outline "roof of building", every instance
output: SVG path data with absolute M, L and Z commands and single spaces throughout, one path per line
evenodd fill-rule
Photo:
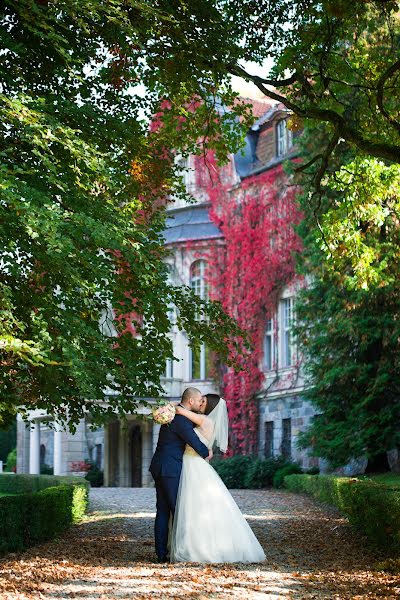
M 281 112 L 290 113 L 289 109 L 281 103 L 275 103 L 274 105 L 270 106 L 270 108 L 262 114 L 259 117 L 252 126 L 251 129 L 254 131 L 258 131 L 262 125 L 269 121 L 275 113 Z
M 267 108 L 255 122 L 246 135 L 244 147 L 234 155 L 235 168 L 241 179 L 251 176 L 273 167 L 285 160 L 295 152 L 294 150 L 283 157 L 274 156 L 270 160 L 265 161 L 258 143 L 262 140 L 265 130 L 265 125 L 272 120 L 275 114 L 284 113 L 289 113 L 288 109 L 281 103 L 274 103 L 272 106 L 267 104 L 263 105 Z
M 255 118 L 258 119 L 264 115 L 267 111 L 277 103 L 276 101 L 266 97 L 257 99 L 240 96 L 237 101 L 245 102 L 252 105 L 252 113 Z
M 163 234 L 166 244 L 183 242 L 191 240 L 195 241 L 200 240 L 214 239 L 222 237 L 222 233 L 214 223 L 210 220 L 209 213 L 209 202 L 196 205 L 188 205 L 182 208 L 169 210 L 167 216 L 166 225 L 166 229 Z
M 294 149 L 284 157 L 278 157 L 274 156 L 266 162 L 262 160 L 262 151 L 258 146 L 267 130 L 265 126 L 278 112 L 288 112 L 285 106 L 280 103 L 272 102 L 268 99 L 258 101 L 242 98 L 240 99 L 252 102 L 254 113 L 258 118 L 248 132 L 245 139 L 245 146 L 235 154 L 234 159 L 236 171 L 241 179 L 261 172 L 275 166 L 295 153 Z M 221 232 L 215 224 L 210 220 L 209 213 L 210 203 L 203 202 L 199 204 L 190 204 L 178 209 L 169 209 L 167 213 L 166 228 L 163 234 L 166 244 L 215 239 L 223 237 Z

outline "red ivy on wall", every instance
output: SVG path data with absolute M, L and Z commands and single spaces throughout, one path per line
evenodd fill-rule
M 195 167 L 198 187 L 206 191 L 211 203 L 210 217 L 223 233 L 224 244 L 214 245 L 208 256 L 208 277 L 211 292 L 214 298 L 220 300 L 225 310 L 237 319 L 241 327 L 249 333 L 254 348 L 243 361 L 243 370 L 239 372 L 229 369 L 224 372 L 222 383 L 222 393 L 227 402 L 231 429 L 230 454 L 253 454 L 257 452 L 258 442 L 258 404 L 254 397 L 261 389 L 264 378 L 262 367 L 264 334 L 267 320 L 275 313 L 280 292 L 295 276 L 295 254 L 301 250 L 301 242 L 294 230 L 294 225 L 299 223 L 301 216 L 296 200 L 296 189 L 288 184 L 288 179 L 280 165 L 256 175 L 250 176 L 232 187 L 232 167 L 217 168 L 213 156 L 208 155 L 205 159 L 197 158 Z

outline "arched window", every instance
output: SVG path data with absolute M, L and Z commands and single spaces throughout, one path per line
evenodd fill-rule
M 211 369 L 210 352 L 205 342 L 198 345 L 190 348 L 190 365 L 191 369 L 190 374 L 190 379 L 195 380 L 204 380 L 209 378 Z M 208 300 L 208 288 L 205 276 L 205 274 L 207 263 L 202 259 L 193 262 L 190 269 L 190 286 L 193 292 L 203 300 Z
M 202 259 L 196 261 L 191 265 L 190 274 L 190 286 L 194 293 L 204 300 L 207 300 L 208 296 L 208 291 L 207 284 L 205 279 L 206 261 Z
M 288 151 L 292 148 L 293 144 L 293 138 L 292 131 L 287 128 L 287 119 L 281 119 L 276 125 L 276 151 L 277 157 L 281 157 L 286 155 Z

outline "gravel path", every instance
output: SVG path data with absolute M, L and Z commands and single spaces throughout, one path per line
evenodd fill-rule
M 0 561 L 0 597 L 5 600 L 78 598 L 86 600 L 169 599 L 226 600 L 299 598 L 352 599 L 395 598 L 400 597 L 400 582 L 398 577 L 379 573 L 373 569 L 379 557 L 368 551 L 363 539 L 354 535 L 347 522 L 333 509 L 323 507 L 309 498 L 281 491 L 259 490 L 233 491 L 233 495 L 265 549 L 267 560 L 259 565 L 223 565 L 207 566 L 195 564 L 161 565 L 154 564 L 153 530 L 155 511 L 155 493 L 153 489 L 111 488 L 93 488 L 90 494 L 89 514 L 82 523 L 73 527 L 60 539 L 43 544 L 20 554 L 9 555 Z

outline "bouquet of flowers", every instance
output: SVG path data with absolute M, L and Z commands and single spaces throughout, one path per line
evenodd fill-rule
M 157 423 L 161 425 L 169 424 L 173 419 L 176 413 L 174 404 L 170 403 L 160 406 L 159 406 L 152 411 L 153 420 Z

